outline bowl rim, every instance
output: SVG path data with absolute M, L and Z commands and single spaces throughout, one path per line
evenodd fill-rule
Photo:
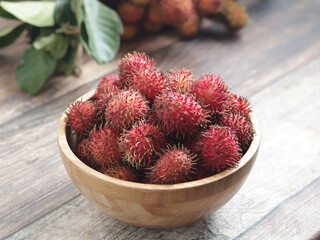
M 261 135 L 259 124 L 257 118 L 253 112 L 251 112 L 251 118 L 252 122 L 255 132 L 253 139 L 247 151 L 240 160 L 238 165 L 206 178 L 201 179 L 183 183 L 171 184 L 151 184 L 132 182 L 114 178 L 95 170 L 88 166 L 84 163 L 74 154 L 69 145 L 67 140 L 66 129 L 67 108 L 62 115 L 59 121 L 58 126 L 58 134 L 57 138 L 60 149 L 65 155 L 68 160 L 81 171 L 104 182 L 115 185 L 128 188 L 132 188 L 143 191 L 165 191 L 185 189 L 190 189 L 210 184 L 218 181 L 225 177 L 233 174 L 238 171 L 248 163 L 254 156 L 258 150 L 260 145 Z M 78 101 L 85 101 L 90 99 L 94 95 L 95 89 L 78 98 L 75 102 Z

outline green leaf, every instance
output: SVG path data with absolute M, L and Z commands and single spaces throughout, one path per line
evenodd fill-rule
M 0 1 L 0 7 L 20 20 L 32 25 L 40 27 L 45 27 L 54 26 L 54 18 L 55 2 L 49 1 L 24 1 L 20 2 Z
M 54 17 L 56 25 L 60 25 L 64 23 L 68 23 L 72 25 L 77 25 L 77 21 L 76 20 L 75 15 L 71 8 L 71 1 L 69 0 L 56 0 L 56 3 Z M 79 2 L 82 2 L 78 0 L 76 0 Z
M 38 50 L 44 49 L 50 52 L 53 58 L 58 59 L 62 58 L 65 54 L 66 54 L 69 43 L 69 38 L 61 34 L 56 33 L 52 33 L 46 36 L 41 36 L 33 43 L 33 47 Z
M 70 75 L 73 73 L 74 65 L 78 52 L 79 40 L 77 39 L 71 39 L 70 44 L 67 51 L 66 55 L 61 59 L 58 62 L 56 69 L 57 72 L 67 74 L 65 75 Z
M 12 26 L 0 31 L 0 48 L 2 48 L 9 45 L 15 41 L 21 34 L 26 27 L 27 25 L 23 23 L 19 23 L 18 25 Z
M 0 17 L 6 18 L 9 19 L 16 19 L 16 17 L 11 14 L 7 12 L 2 8 L 1 7 L 0 5 Z
M 51 44 L 49 44 L 46 48 L 46 50 L 50 52 L 53 58 L 58 59 L 60 59 L 65 56 L 66 53 L 68 48 L 69 42 L 69 38 L 60 34 L 55 34 L 55 41 Z
M 37 93 L 41 88 L 44 84 L 47 79 L 53 72 L 55 68 L 57 61 L 52 57 L 50 53 L 43 49 L 42 50 L 38 50 L 33 47 L 29 48 L 24 54 L 22 58 L 22 62 L 17 68 L 16 72 L 16 76 L 18 84 L 22 90 L 28 92 L 33 95 Z
M 80 32 L 81 40 L 85 47 L 89 56 L 93 58 L 97 63 L 101 64 L 112 60 L 119 48 L 120 44 L 120 35 L 122 31 L 122 25 L 121 21 L 119 17 L 115 11 L 96 0 L 83 0 L 84 16 L 84 26 L 81 24 Z

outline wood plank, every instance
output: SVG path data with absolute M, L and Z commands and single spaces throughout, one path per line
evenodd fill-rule
M 210 238 L 225 239 L 234 238 L 254 224 L 288 198 L 298 196 L 297 200 L 304 197 L 308 203 L 318 207 L 317 191 L 314 196 L 307 191 L 299 191 L 313 181 L 317 182 L 319 178 L 320 166 L 317 161 L 320 151 L 318 144 L 320 140 L 320 126 L 314 124 L 320 116 L 320 112 L 314 110 L 320 108 L 320 100 L 317 94 L 320 90 L 319 80 L 320 76 L 320 57 L 309 64 L 296 70 L 254 95 L 251 100 L 253 104 L 255 112 L 260 120 L 262 132 L 262 143 L 257 161 L 250 176 L 242 188 L 224 207 L 205 219 L 185 227 L 170 229 L 157 230 L 138 228 L 118 222 L 106 216 L 92 206 L 81 196 L 74 199 L 10 236 L 9 239 L 48 239 L 53 238 L 66 239 L 70 238 L 83 239 L 87 238 L 98 239 L 110 238 L 127 239 L 160 239 L 206 239 Z M 308 220 L 317 219 L 317 211 L 308 212 L 305 216 Z M 305 221 L 300 223 L 303 230 L 309 222 Z
M 313 181 L 307 186 L 280 204 L 255 224 L 234 239 L 312 239 L 310 238 L 318 239 L 320 230 L 320 205 L 319 201 L 320 197 L 320 177 Z

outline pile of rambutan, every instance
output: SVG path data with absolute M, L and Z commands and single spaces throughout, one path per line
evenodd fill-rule
M 105 174 L 122 180 L 153 184 L 173 184 L 196 180 L 208 177 L 226 169 L 236 166 L 249 147 L 254 136 L 254 131 L 251 120 L 251 108 L 248 100 L 232 93 L 220 75 L 214 74 L 204 74 L 197 80 L 190 70 L 182 69 L 172 70 L 165 74 L 156 67 L 154 60 L 143 54 L 134 52 L 133 54 L 128 54 L 119 62 L 118 75 L 109 75 L 101 79 L 92 98 L 86 101 L 78 101 L 68 107 L 66 123 L 78 141 L 73 150 L 79 159 L 92 168 Z
M 153 33 L 158 32 L 169 26 L 175 28 L 182 37 L 193 37 L 197 35 L 201 27 L 201 23 L 204 18 L 210 19 L 216 22 L 224 24 L 230 31 L 238 31 L 250 22 L 248 15 L 244 6 L 234 0 L 121 0 L 100 0 L 117 11 L 123 23 L 124 29 L 124 34 L 120 37 L 124 40 L 133 40 L 142 30 Z

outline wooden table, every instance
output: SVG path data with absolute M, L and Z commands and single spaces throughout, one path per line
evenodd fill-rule
M 248 6 L 253 22 L 236 36 L 228 34 L 220 26 L 208 23 L 197 38 L 184 41 L 171 31 L 161 36 L 145 36 L 133 43 L 124 44 L 113 62 L 100 66 L 89 60 L 84 61 L 81 77 L 52 77 L 38 95 L 33 97 L 20 91 L 16 85 L 14 72 L 23 52 L 28 46 L 25 38 L 21 38 L 13 45 L 0 51 L 0 137 L 0 238 L 17 239 L 234 239 L 299 239 L 320 238 L 320 47 L 320 1 L 308 0 L 248 0 L 243 2 Z M 205 72 L 219 72 L 235 92 L 249 98 L 260 121 L 262 132 L 262 143 L 256 163 L 248 179 L 240 191 L 220 210 L 203 220 L 187 226 L 171 229 L 154 230 L 135 227 L 113 220 L 92 206 L 73 185 L 65 171 L 58 152 L 56 133 L 58 120 L 68 104 L 86 92 L 96 87 L 99 78 L 107 74 L 115 73 L 118 59 L 127 52 L 133 50 L 144 51 L 154 58 L 164 72 L 172 67 L 186 67 L 194 70 L 196 77 Z

